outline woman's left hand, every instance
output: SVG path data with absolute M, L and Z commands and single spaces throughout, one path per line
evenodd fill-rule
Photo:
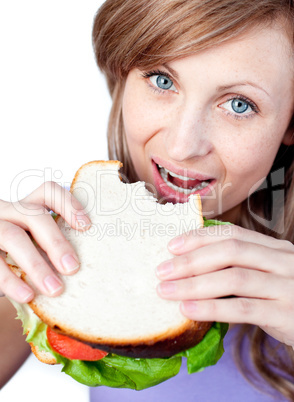
M 199 229 L 180 236 L 172 240 L 169 244 L 169 249 L 176 257 L 157 266 L 157 277 L 162 281 L 158 287 L 158 293 L 163 298 L 173 300 L 181 300 L 181 310 L 184 315 L 191 319 L 199 321 L 216 321 L 232 323 L 247 323 L 257 325 L 274 338 L 288 345 L 294 346 L 294 245 L 288 241 L 278 240 L 268 236 L 233 225 L 221 225 Z

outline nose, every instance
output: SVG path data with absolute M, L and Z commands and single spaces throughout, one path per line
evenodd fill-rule
M 210 153 L 213 148 L 209 133 L 209 122 L 204 110 L 199 108 L 197 109 L 191 105 L 192 106 L 181 107 L 175 112 L 169 122 L 168 127 L 166 127 L 166 146 L 168 155 L 174 160 L 181 162 L 182 161 L 190 159 L 194 157 L 202 157 Z

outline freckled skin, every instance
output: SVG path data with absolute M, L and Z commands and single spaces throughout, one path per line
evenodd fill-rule
M 293 70 L 292 45 L 283 30 L 275 26 L 250 30 L 236 41 L 230 41 L 216 48 L 206 50 L 192 56 L 169 63 L 170 67 L 178 73 L 179 79 L 173 81 L 176 91 L 167 90 L 159 92 L 150 81 L 150 78 L 143 77 L 141 71 L 135 69 L 130 72 L 127 78 L 123 102 L 123 113 L 126 136 L 130 152 L 137 174 L 141 180 L 154 184 L 151 159 L 156 156 L 178 168 L 190 169 L 216 179 L 216 186 L 210 195 L 202 199 L 204 213 L 209 217 L 218 216 L 237 207 L 248 196 L 250 191 L 269 171 L 281 142 L 287 142 L 292 132 L 287 130 L 293 110 L 293 86 L 288 83 L 292 82 Z M 244 96 L 258 107 L 258 113 L 251 111 L 244 115 L 238 115 L 228 108 L 229 102 L 235 96 Z M 234 214 L 227 213 L 225 218 L 234 221 Z

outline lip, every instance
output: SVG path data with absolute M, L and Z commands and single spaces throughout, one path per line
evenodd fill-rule
M 165 168 L 178 175 L 191 178 L 192 179 L 196 179 L 200 181 L 206 181 L 214 179 L 210 176 L 198 173 L 188 169 L 183 169 L 175 166 L 170 163 L 171 162 L 161 160 L 159 157 L 152 157 L 152 161 L 156 162 L 154 163 L 161 166 Z
M 206 175 L 200 174 L 187 169 L 176 168 L 168 162 L 164 161 L 157 157 L 152 157 L 151 161 L 152 163 L 152 170 L 155 187 L 157 192 L 159 201 L 164 202 L 180 203 L 184 203 L 188 201 L 190 195 L 195 194 L 199 194 L 202 198 L 211 192 L 216 183 L 215 179 Z M 210 184 L 206 187 L 200 190 L 195 191 L 190 194 L 186 194 L 178 192 L 168 186 L 162 178 L 158 170 L 157 165 L 163 166 L 165 168 L 177 174 L 201 181 L 205 181 L 210 180 Z

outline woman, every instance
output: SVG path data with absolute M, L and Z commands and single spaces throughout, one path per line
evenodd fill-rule
M 161 201 L 185 201 L 191 192 L 198 192 L 202 198 L 204 215 L 235 223 L 229 234 L 220 228 L 213 237 L 205 229 L 173 239 L 169 246 L 176 258 L 157 266 L 157 274 L 162 281 L 158 289 L 160 297 L 181 300 L 181 313 L 195 320 L 227 322 L 252 325 L 241 327 L 238 346 L 239 362 L 250 378 L 263 377 L 270 386 L 289 400 L 294 400 L 293 377 L 294 322 L 291 318 L 294 308 L 293 290 L 294 282 L 293 267 L 294 257 L 293 236 L 293 127 L 291 123 L 294 103 L 293 80 L 293 42 L 294 22 L 292 1 L 262 1 L 198 0 L 110 0 L 105 2 L 95 19 L 93 37 L 98 64 L 106 75 L 113 102 L 109 126 L 109 155 L 124 162 L 124 172 L 131 181 L 139 179 L 150 183 Z M 18 204 L 18 208 L 3 202 L 0 214 L 1 249 L 8 251 L 30 276 L 41 291 L 52 296 L 62 293 L 62 284 L 34 249 L 24 231 L 29 230 L 43 248 L 59 271 L 66 274 L 73 273 L 78 269 L 77 257 L 70 246 L 63 239 L 45 209 L 49 208 L 59 213 L 74 227 L 84 230 L 90 224 L 81 207 L 68 193 L 51 183 L 47 183 Z M 22 303 L 34 297 L 30 288 L 11 274 L 2 261 L 0 271 L 2 292 Z M 123 397 L 127 400 L 164 399 L 168 388 L 157 388 L 134 394 L 99 388 L 93 392 L 93 400 Z M 195 395 L 195 384 L 184 374 L 177 384 L 186 399 Z M 280 206 L 269 185 L 263 185 L 263 190 L 258 189 L 266 178 L 283 187 L 284 200 Z M 250 335 L 253 366 L 241 356 L 243 342 L 247 341 L 245 335 Z M 237 391 L 249 400 L 262 400 L 260 393 L 244 394 L 243 388 Z M 20 213 L 22 206 L 27 211 L 28 207 L 39 213 L 29 216 Z M 208 393 L 197 397 L 201 400 L 213 400 Z M 279 346 L 279 352 L 268 353 Z M 55 190 L 55 197 L 48 196 Z
M 154 185 L 160 198 L 183 201 L 182 182 L 157 167 L 162 166 L 174 174 L 184 175 L 197 180 L 188 182 L 196 186 L 202 181 L 203 188 L 197 191 L 202 195 L 204 216 L 215 217 L 255 231 L 242 230 L 237 226 L 227 240 L 221 232 L 215 236 L 192 234 L 176 239 L 170 247 L 177 257 L 158 266 L 158 277 L 163 280 L 158 292 L 162 297 L 184 301 L 181 312 L 193 319 L 255 324 L 280 341 L 293 345 L 288 336 L 293 337 L 293 325 L 287 336 L 282 330 L 293 308 L 293 281 L 286 291 L 287 273 L 293 263 L 293 245 L 260 234 L 256 231 L 293 242 L 293 183 L 293 129 L 291 122 L 293 111 L 293 7 L 290 1 L 204 1 L 148 1 L 109 1 L 100 9 L 94 24 L 93 39 L 98 65 L 105 73 L 113 99 L 113 107 L 109 125 L 109 152 L 111 158 L 123 161 L 126 175 L 133 180 L 143 180 Z M 284 393 L 294 399 L 293 386 L 280 378 L 271 371 L 261 349 L 267 340 L 264 332 L 256 327 L 251 338 L 253 359 L 264 377 L 277 389 L 286 389 Z M 269 186 L 248 198 L 267 176 L 269 181 L 283 166 L 285 170 L 285 222 L 281 212 L 272 217 L 272 191 Z M 286 62 L 278 50 L 281 31 L 288 45 L 280 47 L 289 64 L 285 75 Z M 240 343 L 249 329 L 245 325 L 241 330 Z M 282 300 L 282 292 L 287 292 L 291 298 Z M 222 299 L 233 294 L 243 297 Z M 284 273 L 280 258 L 285 258 Z M 284 184 L 283 175 L 276 184 Z M 289 372 L 293 375 L 293 362 Z M 221 269 L 232 265 L 230 270 Z

